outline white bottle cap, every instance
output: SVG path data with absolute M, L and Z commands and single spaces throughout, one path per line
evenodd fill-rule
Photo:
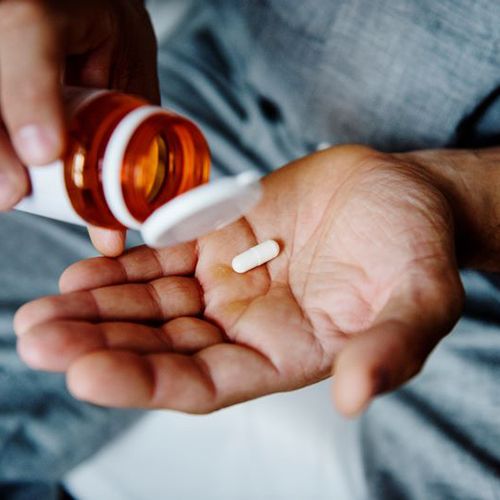
M 157 248 L 170 246 L 195 239 L 220 228 L 240 218 L 259 202 L 261 195 L 261 186 L 258 180 L 260 176 L 253 172 L 245 172 L 235 177 L 226 177 L 190 190 L 168 202 L 157 210 L 142 224 L 130 212 L 125 201 L 121 184 L 122 166 L 127 146 L 140 124 L 152 116 L 165 114 L 172 116 L 171 112 L 155 106 L 144 106 L 131 111 L 117 126 L 110 138 L 103 158 L 101 176 L 105 198 L 112 214 L 126 227 L 140 230 L 145 243 L 149 246 Z
M 145 243 L 150 247 L 159 248 L 171 246 L 192 240 L 219 229 L 239 219 L 255 206 L 260 200 L 262 196 L 262 190 L 258 174 L 248 171 L 234 177 L 226 177 L 193 189 L 175 198 L 155 211 L 144 223 L 141 229 L 141 233 Z

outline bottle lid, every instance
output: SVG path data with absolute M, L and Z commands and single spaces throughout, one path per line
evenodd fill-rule
M 262 189 L 259 179 L 259 175 L 250 171 L 231 177 L 225 177 L 193 189 L 175 198 L 156 210 L 142 225 L 141 233 L 145 243 L 149 246 L 155 248 L 166 247 L 193 240 L 219 229 L 239 219 L 255 206 L 260 200 L 262 196 Z

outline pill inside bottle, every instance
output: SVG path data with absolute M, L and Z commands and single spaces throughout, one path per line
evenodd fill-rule
M 280 252 L 280 245 L 274 240 L 267 240 L 249 249 L 233 258 L 232 265 L 233 270 L 238 273 L 245 273 L 270 261 L 278 256 Z

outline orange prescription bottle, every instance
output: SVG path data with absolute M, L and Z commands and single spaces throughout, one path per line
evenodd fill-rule
M 49 165 L 28 168 L 32 191 L 15 207 L 20 210 L 72 223 L 89 224 L 112 229 L 128 228 L 141 230 L 144 240 L 152 246 L 166 246 L 189 240 L 218 228 L 240 217 L 260 199 L 260 185 L 254 174 L 245 174 L 202 186 L 209 180 L 210 152 L 203 135 L 196 125 L 186 118 L 160 107 L 151 105 L 143 99 L 114 91 L 68 88 L 65 92 L 68 121 L 68 135 L 66 151 L 63 158 Z

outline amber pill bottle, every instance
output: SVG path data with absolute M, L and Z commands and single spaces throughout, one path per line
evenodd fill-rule
M 47 166 L 28 168 L 31 185 L 30 194 L 15 208 L 64 221 L 116 229 L 127 228 L 140 229 L 145 221 L 159 208 L 177 196 L 208 181 L 210 166 L 210 152 L 203 134 L 193 122 L 168 110 L 152 105 L 140 98 L 113 91 L 102 91 L 67 88 L 66 93 L 66 108 L 68 116 L 67 146 L 63 158 Z

